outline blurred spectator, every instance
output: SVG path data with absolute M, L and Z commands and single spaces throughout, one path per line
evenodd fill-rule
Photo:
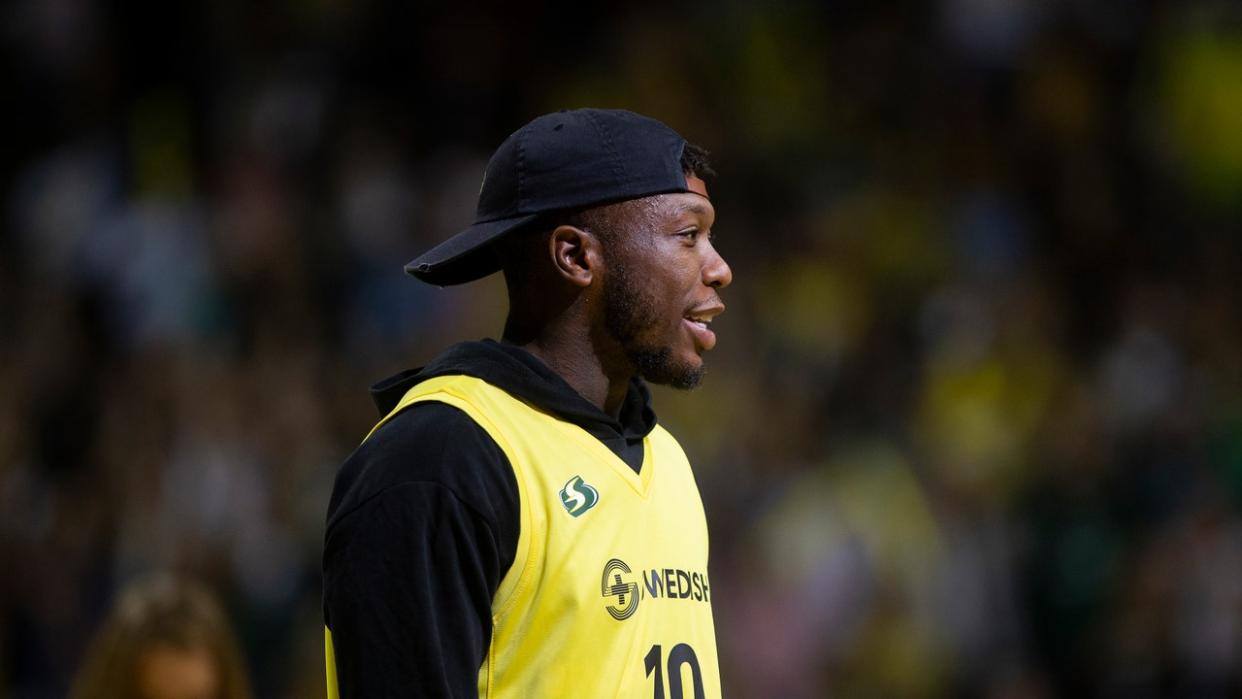
M 75 699 L 249 699 L 252 695 L 244 664 L 231 628 L 218 604 L 206 590 L 197 584 L 167 576 L 158 576 L 133 584 L 122 593 L 112 613 L 93 641 L 70 694 Z

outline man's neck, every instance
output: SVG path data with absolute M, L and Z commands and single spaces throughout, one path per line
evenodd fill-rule
M 580 340 L 563 341 L 559 338 L 539 337 L 529 339 L 511 337 L 506 331 L 505 341 L 517 345 L 542 361 L 587 400 L 612 417 L 617 417 L 629 388 L 630 377 L 625 375 L 609 376 L 605 371 L 599 356 L 592 351 L 589 339 L 579 335 Z

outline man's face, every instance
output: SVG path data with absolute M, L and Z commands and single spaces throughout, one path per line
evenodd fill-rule
M 634 202 L 624 230 L 617 230 L 605 252 L 606 274 L 603 287 L 605 328 L 640 375 L 650 382 L 686 389 L 696 387 L 704 373 L 702 353 L 715 346 L 715 335 L 707 326 L 712 318 L 724 310 L 717 290 L 731 283 L 732 271 L 710 242 L 715 213 L 701 179 L 687 178 L 697 194 L 677 193 L 658 195 Z

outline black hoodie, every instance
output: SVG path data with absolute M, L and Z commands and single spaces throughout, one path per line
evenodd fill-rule
M 486 432 L 462 411 L 441 403 L 420 403 L 401 412 L 372 435 L 347 459 L 337 475 L 328 511 L 323 564 L 325 623 L 332 631 L 340 697 L 476 696 L 478 673 L 491 639 L 491 598 L 513 561 L 518 539 L 520 512 L 517 484 L 508 458 Z M 487 340 L 454 345 L 422 369 L 403 372 L 372 387 L 372 395 L 381 415 L 387 415 L 413 385 L 437 376 L 462 374 L 480 378 L 544 412 L 584 428 L 638 472 L 643 458 L 642 440 L 657 422 L 646 386 L 635 378 L 616 420 L 588 401 L 540 360 L 516 346 Z

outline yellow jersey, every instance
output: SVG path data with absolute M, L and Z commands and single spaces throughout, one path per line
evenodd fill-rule
M 520 525 L 516 555 L 492 599 L 492 639 L 478 676 L 479 697 L 653 697 L 664 699 L 719 697 L 721 693 L 708 572 L 708 533 L 699 491 L 687 458 L 675 440 L 657 424 L 644 440 L 644 461 L 638 473 L 584 429 L 539 410 L 476 377 L 455 375 L 433 378 L 413 386 L 378 426 L 416 402 L 436 401 L 461 409 L 491 436 L 512 464 L 520 498 Z M 336 696 L 331 634 L 326 633 L 329 697 Z

